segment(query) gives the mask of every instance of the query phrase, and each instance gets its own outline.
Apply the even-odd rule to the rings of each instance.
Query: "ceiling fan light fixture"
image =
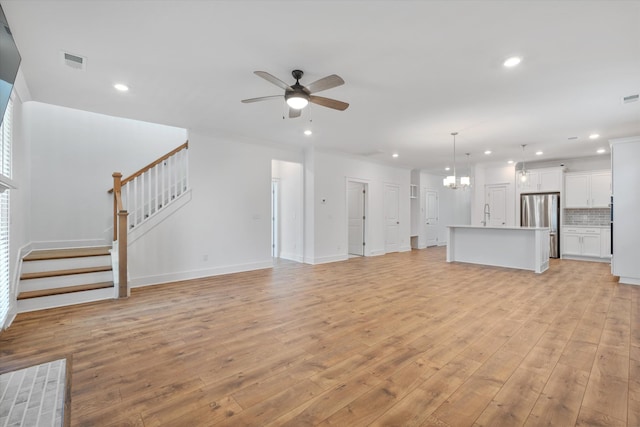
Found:
[[[305,108],[308,104],[309,103],[308,96],[306,97],[299,93],[294,93],[292,94],[286,98],[286,101],[290,108],[298,110]]]

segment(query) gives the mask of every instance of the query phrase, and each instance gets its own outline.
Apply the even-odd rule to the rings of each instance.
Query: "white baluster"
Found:
[[[187,149],[184,150],[185,154],[185,189],[188,189],[189,187],[189,180],[188,182],[189,174],[189,159],[188,154],[189,150]]]

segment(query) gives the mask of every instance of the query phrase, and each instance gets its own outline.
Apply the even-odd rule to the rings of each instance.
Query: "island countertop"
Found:
[[[448,225],[447,262],[461,262],[530,270],[540,274],[549,268],[549,243],[550,229],[543,227],[526,227],[454,225]]]
[[[449,225],[446,227],[465,228],[489,229],[510,230],[549,230],[549,227],[531,227],[509,226],[485,226],[463,225]]]

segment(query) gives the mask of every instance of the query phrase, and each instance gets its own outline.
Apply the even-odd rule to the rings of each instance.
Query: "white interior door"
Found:
[[[348,208],[348,254],[364,256],[365,230],[365,201],[366,189],[364,183],[354,182],[348,181],[348,194],[347,198]]]
[[[438,244],[438,229],[439,206],[438,195],[437,191],[426,189],[424,200],[425,200],[426,242],[426,247],[435,246]]]
[[[385,231],[385,252],[397,252],[399,249],[399,186],[395,185],[385,184],[384,195]]]
[[[491,226],[506,226],[506,191],[507,189],[505,185],[486,186],[486,202],[489,206],[490,217],[488,223]]]

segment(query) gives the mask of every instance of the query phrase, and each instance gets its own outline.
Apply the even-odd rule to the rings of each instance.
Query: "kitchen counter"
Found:
[[[535,227],[502,227],[458,225],[448,226],[447,262],[461,262],[530,270],[540,274],[549,268],[549,228]]]

